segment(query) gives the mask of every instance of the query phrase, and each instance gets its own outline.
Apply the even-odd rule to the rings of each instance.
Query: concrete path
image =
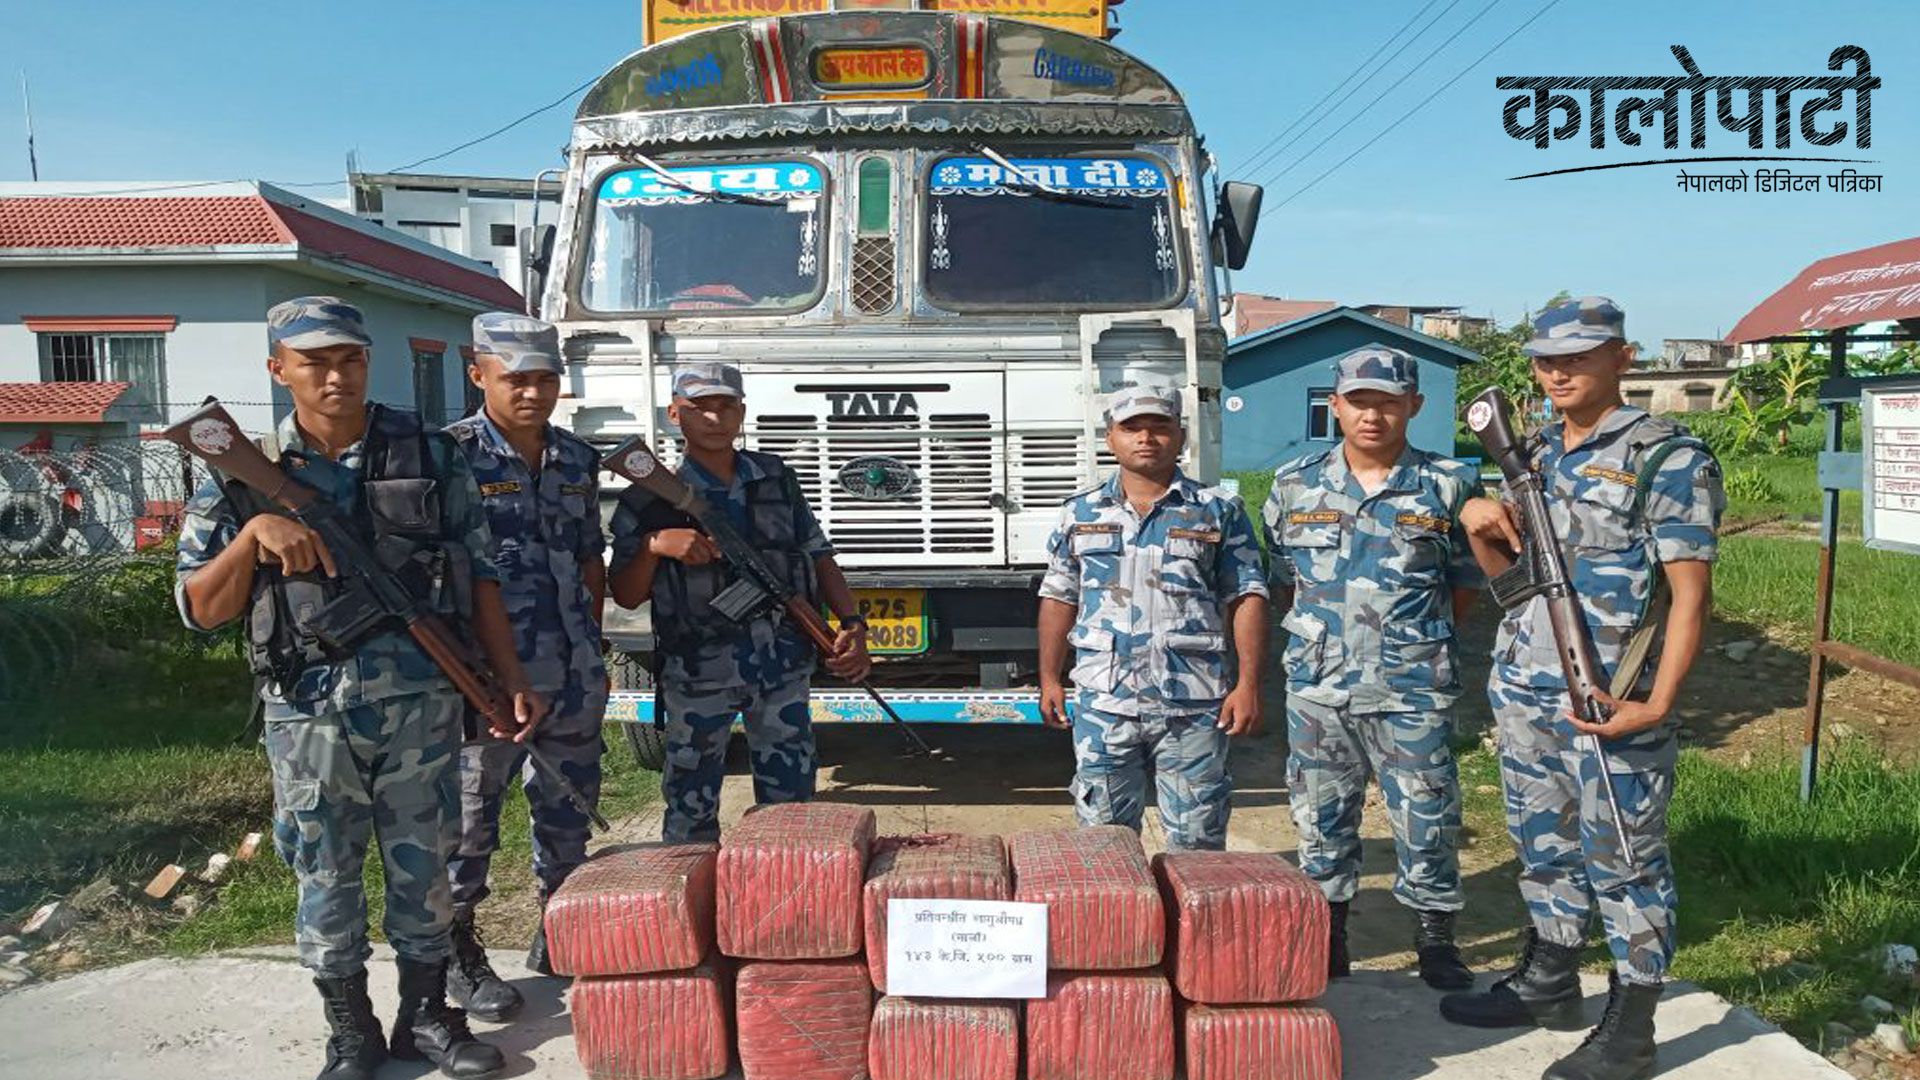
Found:
[[[288,950],[265,950],[194,960],[149,960],[0,994],[0,1079],[23,1080],[306,1080],[319,1069],[325,1032],[316,993]],[[1537,1080],[1547,1063],[1579,1042],[1580,1034],[1483,1032],[1446,1025],[1436,1013],[1436,995],[1405,973],[1365,971],[1336,986],[1322,1002],[1336,1015],[1343,1036],[1346,1076],[1360,1080]],[[1755,1016],[1695,987],[1671,987],[1659,1015],[1662,1076],[1674,1080],[1812,1080],[1847,1076]],[[525,1014],[510,1026],[474,1025],[508,1054],[511,1076],[574,1080],[584,1076],[573,1051],[562,980],[533,978],[519,967],[520,954],[500,950],[493,961],[529,998]],[[382,949],[371,984],[379,1013],[389,1022],[396,1006],[390,956]],[[381,1080],[409,1080],[438,1074],[419,1064],[391,1063],[380,1071]],[[1590,994],[1604,994],[1604,979],[1590,978]],[[1589,1000],[1589,1014],[1597,1019],[1600,1000]]]

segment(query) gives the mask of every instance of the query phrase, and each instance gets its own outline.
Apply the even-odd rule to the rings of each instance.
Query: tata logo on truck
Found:
[[[920,407],[914,394],[905,392],[830,392],[825,395],[830,403],[832,416],[836,418],[877,417],[918,417]]]

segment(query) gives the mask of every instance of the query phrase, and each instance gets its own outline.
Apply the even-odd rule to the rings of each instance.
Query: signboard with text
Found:
[[[921,10],[1003,15],[1103,39],[1106,33],[1108,0],[644,0],[646,44],[655,44],[682,35],[728,23],[756,18],[836,11],[885,10]]]
[[[1920,554],[1920,379],[1867,388],[1862,395],[1864,532],[1868,547]]]
[[[1046,997],[1048,929],[1046,905],[995,901],[890,899],[887,912],[887,994],[898,996],[976,999],[1037,999]]]

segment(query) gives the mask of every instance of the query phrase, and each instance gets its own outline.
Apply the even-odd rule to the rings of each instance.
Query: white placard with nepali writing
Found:
[[[888,900],[886,978],[888,995],[942,998],[1039,999],[1046,996],[1048,928],[1045,904],[963,900],[892,899]]]
[[[1920,382],[1897,387],[1869,388],[1863,396],[1865,443],[1863,451],[1863,480],[1867,544],[1871,547],[1920,553]]]

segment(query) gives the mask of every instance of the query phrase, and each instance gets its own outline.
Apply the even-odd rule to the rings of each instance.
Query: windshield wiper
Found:
[[[1064,191],[1026,179],[1012,162],[986,144],[976,144],[974,149],[1002,168],[1005,174],[999,185],[1005,189],[1068,204],[1099,209],[1127,209],[1127,205],[1112,198]]]
[[[787,205],[785,201],[741,193],[699,188],[685,182],[674,175],[660,164],[645,155],[629,150],[620,155],[623,160],[639,165],[651,172],[664,185],[709,201],[776,207],[783,207]]]

